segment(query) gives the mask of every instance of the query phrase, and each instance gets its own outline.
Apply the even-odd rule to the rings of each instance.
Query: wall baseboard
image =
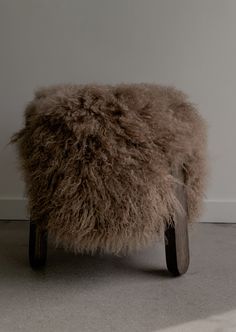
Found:
[[[26,209],[27,203],[27,199],[25,198],[0,198],[0,220],[27,220],[30,218],[27,214],[27,207]]]
[[[220,223],[236,223],[236,200],[205,200],[205,205],[203,214],[199,222]],[[27,199],[23,198],[0,198],[0,220],[27,220],[30,218],[27,214]]]
[[[236,223],[236,200],[205,200],[204,205],[204,209],[203,214],[200,221],[203,222],[225,223]]]

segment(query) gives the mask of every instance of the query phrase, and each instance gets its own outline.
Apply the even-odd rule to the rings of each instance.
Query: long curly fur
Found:
[[[189,221],[193,220],[199,215],[203,194],[206,175],[206,127],[203,120],[183,93],[173,88],[147,84],[122,85],[115,86],[87,85],[62,85],[39,90],[25,112],[25,126],[12,140],[17,143],[26,184],[31,218],[47,229],[57,243],[67,249],[77,252],[88,252],[101,251],[119,253],[142,247],[154,241],[180,206],[175,194],[174,186],[177,179],[171,174],[174,167],[183,167],[185,174]]]

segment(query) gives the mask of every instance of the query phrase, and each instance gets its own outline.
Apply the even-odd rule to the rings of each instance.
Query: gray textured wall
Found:
[[[104,0],[49,0],[0,0],[0,61],[1,65],[0,90],[0,198],[21,198],[23,194],[23,186],[17,170],[15,152],[12,148],[6,146],[10,135],[21,126],[23,109],[37,87],[54,83],[69,82],[100,82],[105,83],[128,82],[156,82],[175,85],[189,94],[209,123],[209,146],[212,169],[211,183],[207,196],[210,201],[233,203],[235,208],[236,196],[235,176],[236,162],[235,152],[236,134],[235,126],[236,122],[235,98],[236,80],[236,45],[235,41],[236,25],[235,15],[236,9],[236,1],[232,0]]]

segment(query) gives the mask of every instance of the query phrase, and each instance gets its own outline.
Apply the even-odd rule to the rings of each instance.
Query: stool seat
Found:
[[[25,180],[31,219],[41,232],[48,232],[55,244],[74,252],[106,252],[115,254],[126,253],[152,244],[169,226],[174,225],[179,216],[184,215],[188,223],[199,217],[205,185],[206,173],[206,126],[200,115],[184,94],[174,88],[151,84],[122,84],[117,86],[103,85],[63,85],[40,89],[26,108],[24,128],[14,136],[13,141],[17,143],[22,168]],[[185,191],[185,205],[178,195],[177,185]],[[180,170],[182,175],[177,177]]]

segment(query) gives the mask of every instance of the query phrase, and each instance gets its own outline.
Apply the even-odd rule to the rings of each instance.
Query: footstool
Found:
[[[63,85],[40,89],[26,108],[24,128],[14,135],[12,141],[17,144],[27,192],[30,217],[29,257],[32,268],[43,267],[46,261],[48,234],[53,243],[75,253],[96,253],[125,254],[152,245],[158,238],[164,236],[165,242],[167,267],[174,276],[186,273],[189,263],[188,224],[199,217],[205,185],[206,173],[206,127],[204,121],[185,95],[174,88],[150,84],[122,84],[117,86],[103,85]]]

